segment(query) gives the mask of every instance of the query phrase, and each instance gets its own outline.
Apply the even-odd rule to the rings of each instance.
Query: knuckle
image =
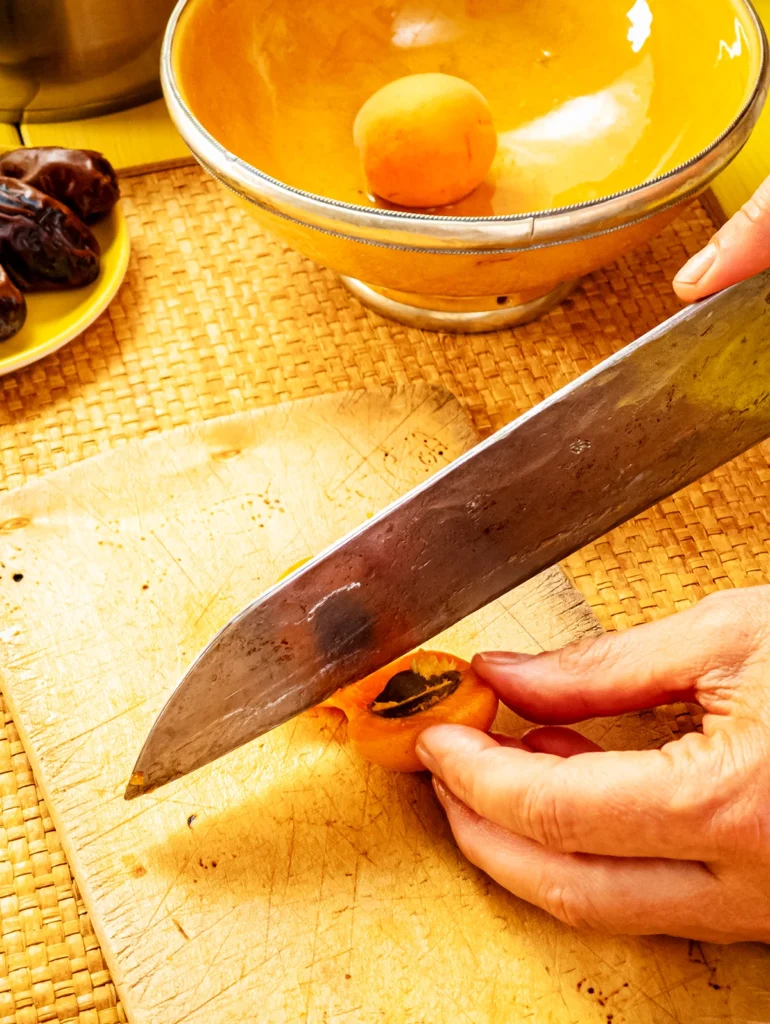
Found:
[[[765,180],[755,193],[744,205],[741,211],[747,220],[753,225],[763,227],[770,226],[769,222],[770,218],[770,180]]]
[[[580,675],[600,665],[606,660],[608,653],[608,634],[564,646],[556,653],[558,670],[566,675]]]
[[[522,819],[525,833],[543,846],[559,852],[573,852],[577,850],[575,828],[576,823],[571,813],[558,798],[558,789],[553,780],[551,773],[545,774],[540,779],[529,786],[522,809]]]
[[[767,813],[768,799],[770,795],[770,780],[765,766],[766,758],[764,752],[750,744],[723,741],[716,747],[712,770],[718,781],[719,799],[711,814],[710,820],[718,855],[729,858],[761,857],[766,863],[770,850],[770,824]]]
[[[770,621],[770,585],[716,591],[706,596],[696,605],[694,610],[701,620],[718,629],[732,630],[737,627],[743,626],[755,631],[759,625]]]
[[[730,674],[743,667],[749,658],[770,641],[770,587],[765,586],[726,591],[720,591],[707,596],[695,607],[694,611],[699,630],[704,640],[705,662],[703,674],[711,670],[717,673]]]
[[[769,848],[765,816],[754,807],[734,804],[722,811],[714,820],[714,839],[718,857],[726,859],[753,857],[762,856],[765,860]]]
[[[766,813],[770,784],[762,745],[754,745],[743,737],[720,732],[708,739],[693,733],[663,748],[661,752],[672,764],[671,778],[675,781],[667,795],[669,810],[691,838],[698,852],[698,859],[731,859],[737,856],[762,856],[765,860],[770,852],[770,825]]]
[[[742,595],[740,591],[726,590],[719,590],[707,595],[696,605],[694,610],[701,621],[717,627],[721,625],[728,626],[732,623],[738,613],[738,605],[742,603]]]
[[[551,882],[542,890],[541,905],[549,914],[573,929],[588,929],[602,931],[610,930],[592,902],[585,893],[573,886],[563,882]]]
[[[663,804],[674,817],[681,821],[700,823],[701,828],[709,824],[724,802],[728,779],[726,774],[715,761],[713,744],[698,733],[691,733],[679,740],[669,742],[659,751],[665,765],[663,775],[667,784],[660,794]]]
[[[746,202],[739,212],[738,217],[741,220],[750,228],[756,228],[762,226],[766,220],[768,215],[767,205],[760,205],[759,199],[755,196]]]

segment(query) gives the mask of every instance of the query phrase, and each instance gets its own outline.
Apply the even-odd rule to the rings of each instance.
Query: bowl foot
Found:
[[[366,306],[385,318],[416,328],[454,333],[482,333],[521,325],[537,319],[562,302],[576,287],[578,280],[564,282],[543,295],[504,295],[487,298],[482,296],[468,298],[427,296],[376,289],[357,279],[343,276],[341,280],[351,293]]]

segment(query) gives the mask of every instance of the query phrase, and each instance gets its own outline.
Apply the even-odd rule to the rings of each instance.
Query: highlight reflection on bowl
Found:
[[[579,0],[522,0],[509,7],[498,0],[396,0],[379,4],[361,0],[234,0],[181,0],[168,29],[163,62],[164,87],[173,118],[202,164],[254,206],[255,213],[288,242],[321,263],[376,290],[358,289],[374,306],[428,325],[472,329],[497,326],[543,310],[549,293],[650,237],[675,215],[677,205],[704,187],[735,155],[749,135],[764,102],[767,76],[766,39],[748,0],[609,0],[598,6]],[[468,197],[446,208],[406,213],[368,196],[351,134],[356,112],[373,93],[396,77],[436,70],[467,79],[487,97],[499,135],[498,155],[485,182]],[[420,308],[412,314],[387,302]]]

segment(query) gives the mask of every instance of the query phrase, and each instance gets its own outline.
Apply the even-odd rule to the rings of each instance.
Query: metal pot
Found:
[[[0,0],[0,122],[52,122],[111,112],[160,97],[159,60],[162,34],[175,0]]]

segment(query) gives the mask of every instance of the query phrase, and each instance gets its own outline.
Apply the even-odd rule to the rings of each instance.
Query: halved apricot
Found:
[[[339,708],[348,718],[348,736],[352,746],[364,759],[388,769],[403,772],[417,772],[425,769],[416,754],[416,743],[421,732],[432,725],[449,723],[466,725],[485,731],[489,730],[497,714],[498,699],[493,689],[479,678],[468,663],[450,654],[430,651],[420,651],[404,657],[358,682],[338,691],[321,706]]]
[[[451,654],[423,650],[407,655],[359,681],[338,691],[316,707],[341,711],[348,720],[348,737],[355,751],[365,759],[387,769],[403,772],[417,772],[425,769],[416,754],[416,741],[423,730],[435,724],[460,724],[486,731],[492,726],[498,710],[498,699],[491,687],[479,678],[468,663]],[[305,557],[279,576],[279,581],[285,579],[311,559]]]

